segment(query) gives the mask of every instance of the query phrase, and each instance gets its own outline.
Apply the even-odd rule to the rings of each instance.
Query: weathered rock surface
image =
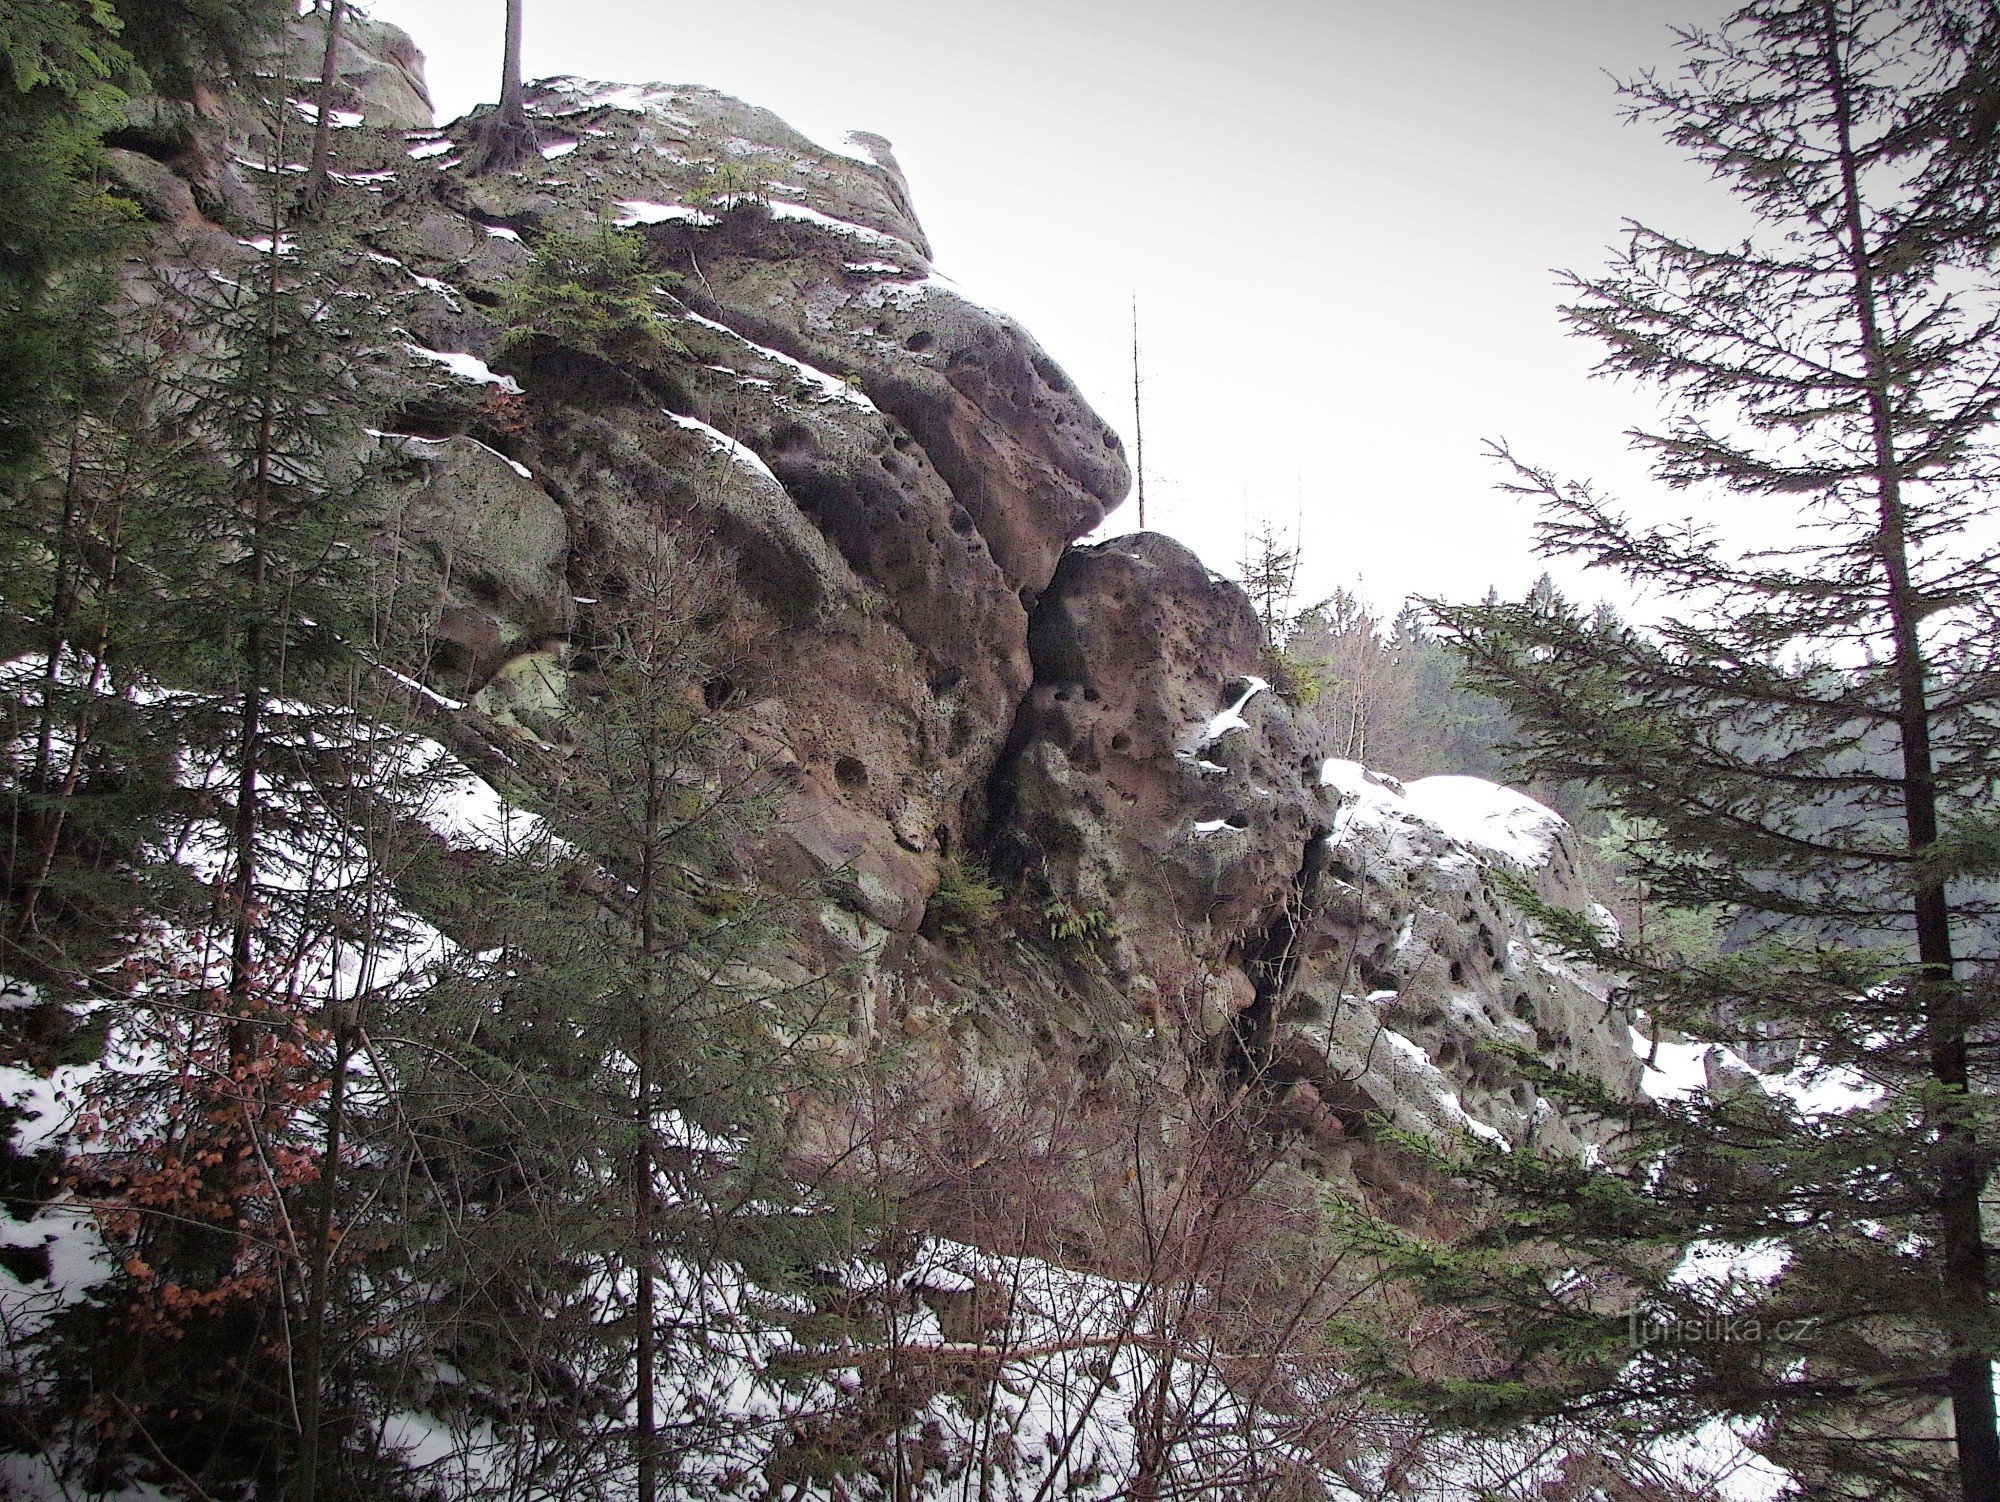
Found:
[[[366,125],[389,131],[426,129],[433,124],[433,108],[425,76],[423,55],[409,35],[391,24],[347,11],[334,68],[340,87],[336,106],[359,114]],[[295,70],[303,77],[317,77],[324,55],[324,17],[316,13],[294,18],[290,33],[292,55],[307,64]]]
[[[382,443],[403,459],[407,484],[396,486],[386,527],[397,539],[405,578],[433,593],[434,628],[431,673],[445,685],[465,695],[484,687],[509,658],[567,637],[575,611],[567,574],[569,530],[561,509],[522,466],[469,436],[437,439],[385,433]]]
[[[1271,1075],[1300,1082],[1349,1131],[1377,1112],[1407,1129],[1448,1129],[1469,1119],[1488,1140],[1574,1151],[1598,1139],[1552,1109],[1523,1078],[1512,1050],[1524,1050],[1618,1090],[1635,1091],[1639,1079],[1623,1008],[1608,1000],[1611,978],[1576,968],[1550,950],[1508,896],[1505,883],[1518,880],[1551,906],[1611,916],[1593,905],[1578,876],[1573,835],[1562,819],[1525,796],[1473,778],[1433,777],[1403,787],[1349,762],[1331,761],[1320,777],[1342,802],[1298,946],[1298,968],[1268,1020]]]
[[[1038,608],[1031,635],[1037,677],[1016,721],[1014,757],[1002,780],[1010,799],[994,843],[1005,870],[1044,883],[1054,898],[1117,918],[1117,971],[1145,991],[1186,983],[1191,951],[1240,964],[1290,898],[1310,842],[1330,830],[1335,806],[1316,785],[1320,758],[1299,744],[1290,715],[1257,674],[1267,670],[1261,628],[1242,590],[1210,573],[1188,549],[1160,535],[1142,534],[1070,551]]]
[[[869,161],[820,149],[770,115],[704,89],[613,89],[562,79],[531,91],[546,158],[532,173],[465,181],[449,169],[457,135],[418,136],[399,178],[424,185],[431,207],[387,214],[376,243],[408,273],[464,294],[407,296],[414,343],[490,357],[495,333],[472,299],[498,288],[519,266],[519,238],[551,227],[587,228],[605,211],[646,227],[653,263],[678,280],[680,299],[661,302],[692,358],[643,383],[583,364],[524,371],[535,418],[510,447],[563,507],[585,552],[615,553],[617,535],[661,509],[731,550],[744,588],[744,639],[775,631],[786,644],[732,686],[760,704],[760,723],[795,764],[800,790],[787,825],[820,867],[854,866],[870,917],[908,933],[920,922],[938,859],[978,833],[985,781],[1031,680],[1027,614],[1070,538],[1095,523],[1127,483],[1119,443],[1026,333],[936,278],[887,144],[873,142]],[[713,201],[719,181],[764,195],[733,205]],[[537,623],[494,621],[500,639],[534,635]]]
[[[429,676],[479,732],[560,743],[569,714],[568,653],[623,555],[661,528],[726,556],[731,584],[714,608],[733,652],[702,697],[744,707],[746,750],[787,777],[788,797],[763,858],[771,868],[833,889],[800,962],[851,977],[848,1052],[899,1049],[909,1164],[951,1160],[960,1205],[1011,1193],[996,1175],[1044,1163],[1041,1211],[1086,1250],[1115,1246],[1120,1190],[1058,1152],[1115,1102],[1143,1102],[1170,1134],[1195,1093],[1253,1087],[1285,1130],[1301,1174],[1392,1176],[1370,1147],[1378,1116],[1412,1129],[1580,1144],[1521,1078],[1506,1050],[1526,1046],[1627,1088],[1637,1068],[1603,984],[1545,955],[1498,880],[1509,871],[1555,902],[1585,904],[1554,816],[1488,786],[1400,790],[1324,761],[1276,688],[1249,601],[1176,542],[1147,534],[1076,548],[1127,485],[1119,442],[1027,333],[938,277],[888,143],[861,137],[858,157],[823,149],[766,113],[707,90],[549,81],[530,90],[543,155],[522,172],[470,179],[457,166],[472,126],[427,127],[406,38],[363,30],[341,69],[364,125],[336,132],[361,245],[350,279],[383,321],[367,374],[392,398],[383,526],[429,614]],[[590,229],[606,213],[643,231],[661,319],[687,354],[631,361],[547,349],[504,356],[495,305],[545,231]],[[230,205],[263,192],[274,143],[237,119],[227,149],[190,161],[129,163],[131,191],[193,253],[228,259],[257,222]],[[925,920],[937,886],[986,860],[1008,895],[985,931],[949,936]],[[844,1151],[839,1110],[802,1108],[799,1151],[833,1161]],[[1199,1058],[1167,1048],[1193,1031]]]
[[[1039,606],[1031,633],[1038,678],[1018,717],[993,844],[1006,869],[1070,910],[1110,914],[1118,936],[1105,947],[1113,972],[1147,1009],[1200,1008],[1211,1030],[1230,1033],[1232,1064],[1288,1091],[1287,1116],[1346,1169],[1344,1140],[1381,1114],[1406,1129],[1447,1131],[1475,1121],[1479,1135],[1579,1147],[1571,1129],[1522,1079],[1508,1049],[1522,1047],[1624,1089],[1638,1080],[1621,1012],[1607,1004],[1604,978],[1578,974],[1547,950],[1503,892],[1503,876],[1525,881],[1544,902],[1579,910],[1587,905],[1564,821],[1528,798],[1471,778],[1431,778],[1409,790],[1303,745],[1290,707],[1263,682],[1261,633],[1247,598],[1172,540],[1143,534],[1071,551]]]

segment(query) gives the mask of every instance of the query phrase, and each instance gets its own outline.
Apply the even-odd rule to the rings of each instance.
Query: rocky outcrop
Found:
[[[425,58],[411,37],[396,26],[349,11],[344,14],[341,40],[334,60],[338,91],[336,106],[359,118],[347,123],[400,132],[429,128],[433,123],[433,108],[425,76]],[[289,40],[297,77],[317,78],[324,57],[324,16],[317,14],[294,17],[290,25]]]
[[[1070,552],[1037,610],[1031,637],[1037,678],[1017,721],[1011,759],[1001,776],[1004,806],[994,842],[1003,870],[1045,884],[1052,896],[1083,911],[1116,915],[1118,935],[1111,947],[1117,974],[1144,992],[1187,984],[1191,952],[1234,964],[1248,960],[1272,914],[1290,903],[1310,842],[1330,832],[1335,804],[1316,785],[1319,758],[1301,744],[1290,715],[1268,688],[1262,630],[1242,590],[1212,575],[1188,549],[1165,537],[1144,534]]]
[[[1544,902],[1578,911],[1589,905],[1564,821],[1532,800],[1473,778],[1431,778],[1407,788],[1354,764],[1327,760],[1303,741],[1291,708],[1266,682],[1261,632],[1246,596],[1170,539],[1144,534],[1070,552],[1038,608],[1031,635],[1037,672],[1002,773],[994,846],[1010,875],[1041,886],[1055,906],[1110,915],[1116,931],[1105,947],[1114,975],[1145,1008],[1198,1008],[1235,1070],[1283,1093],[1283,1114],[1344,1171],[1347,1139],[1368,1134],[1377,1115],[1412,1130],[1470,1129],[1494,1140],[1580,1148],[1577,1130],[1527,1085],[1510,1050],[1526,1049],[1624,1090],[1638,1083],[1622,1011],[1607,1000],[1606,978],[1577,972],[1543,944],[1507,894],[1508,881],[1522,881]]]
[[[1574,837],[1560,818],[1525,796],[1473,778],[1428,778],[1405,787],[1350,763],[1329,762],[1321,776],[1343,799],[1314,906],[1300,941],[1298,969],[1267,1023],[1269,1080],[1292,1083],[1293,1109],[1311,1108],[1315,1132],[1336,1123],[1349,1135],[1378,1115],[1407,1130],[1446,1131],[1462,1126],[1495,1143],[1580,1152],[1602,1140],[1590,1126],[1560,1113],[1524,1079],[1517,1054],[1524,1051],[1622,1092],[1636,1089],[1639,1078],[1624,1010],[1612,998],[1610,978],[1571,965],[1545,943],[1509,893],[1517,882],[1554,907],[1593,910],[1576,873]]]
[[[1057,1125],[1138,1100],[1170,1122],[1194,1092],[1252,1090],[1309,1175],[1389,1174],[1368,1149],[1380,1117],[1412,1130],[1586,1145],[1522,1078],[1509,1050],[1527,1047],[1627,1089],[1637,1069],[1606,986],[1549,955],[1507,894],[1510,879],[1572,908],[1586,903],[1560,820],[1484,783],[1400,787],[1324,759],[1277,687],[1249,601],[1176,542],[1148,534],[1077,547],[1127,485],[1119,441],[1029,335],[937,274],[888,143],[864,136],[853,155],[820,147],[766,113],[707,90],[547,81],[529,93],[542,153],[527,171],[473,179],[458,166],[472,126],[428,127],[406,38],[362,27],[341,64],[360,123],[335,132],[359,243],[348,279],[381,319],[366,373],[394,410],[381,432],[355,439],[383,460],[382,533],[426,613],[430,683],[475,734],[559,743],[571,714],[568,653],[630,549],[664,528],[723,567],[715,613],[727,648],[702,698],[743,708],[745,750],[784,775],[786,800],[761,858],[769,870],[830,889],[799,962],[850,978],[849,1052],[901,1049],[912,1162],[955,1153],[973,1195],[1003,1136],[1046,1154]],[[641,232],[671,356],[504,344],[498,309],[543,234],[591,231],[604,215]],[[263,123],[228,119],[229,145],[193,163],[142,157],[129,164],[133,195],[196,256],[245,256],[228,204],[282,179]],[[935,889],[984,863],[1001,879],[1006,898],[977,934],[926,925]],[[1083,1176],[1047,1185],[1044,1208],[1067,1227],[1115,1225],[1117,1189]],[[802,1106],[798,1140],[805,1156],[840,1156],[839,1112]],[[1193,1030],[1198,1057],[1163,1064],[1164,1040]]]
[[[799,787],[787,820],[797,845],[820,869],[854,868],[870,919],[907,933],[919,925],[939,858],[961,850],[982,823],[983,786],[1031,678],[1028,613],[1071,537],[1095,524],[1127,483],[1118,441],[1026,333],[935,275],[887,143],[871,142],[865,158],[823,150],[766,113],[703,89],[617,89],[560,79],[531,91],[545,159],[533,172],[468,181],[453,173],[458,135],[417,136],[397,174],[403,193],[422,185],[425,208],[385,215],[376,245],[432,292],[406,297],[416,344],[491,357],[495,331],[477,307],[517,271],[523,238],[555,228],[586,230],[605,212],[644,230],[650,259],[679,297],[661,304],[690,357],[645,382],[569,361],[518,372],[530,389],[533,422],[508,445],[569,518],[580,545],[615,554],[618,536],[662,508],[731,552],[743,587],[742,640],[782,638],[731,686],[756,701],[759,725],[792,767]],[[497,619],[488,635],[504,641],[538,634],[540,623]],[[413,429],[439,419],[416,402]]]

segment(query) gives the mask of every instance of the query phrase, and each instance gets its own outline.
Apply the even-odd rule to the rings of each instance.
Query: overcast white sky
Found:
[[[1233,572],[1248,520],[1302,521],[1304,599],[1359,580],[1375,600],[1522,591],[1538,572],[1527,506],[1498,492],[1481,440],[1503,436],[1539,463],[1600,481],[1652,513],[1685,509],[1653,491],[1619,435],[1649,412],[1644,392],[1588,378],[1593,348],[1562,334],[1553,268],[1596,269],[1626,216],[1712,240],[1742,232],[1724,192],[1643,127],[1621,124],[1611,74],[1672,63],[1670,25],[1719,17],[1721,0],[1184,0],[740,0],[692,7],[652,0],[527,0],[526,72],[711,85],[768,108],[822,141],[867,128],[892,139],[942,270],[1027,325],[1131,443],[1130,300],[1142,318],[1149,526],[1186,540],[1215,568]],[[502,0],[371,0],[371,12],[409,29],[425,52],[441,121],[496,93]],[[1137,526],[1130,500],[1105,531]],[[1616,581],[1592,577],[1582,588],[1616,597]]]

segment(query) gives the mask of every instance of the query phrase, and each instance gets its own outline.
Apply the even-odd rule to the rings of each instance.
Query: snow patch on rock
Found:
[[[522,389],[513,377],[495,372],[480,358],[469,353],[438,351],[407,342],[402,346],[411,356],[443,366],[458,378],[475,384],[495,386],[505,393],[517,395],[522,393]]]
[[[698,325],[723,334],[741,343],[761,358],[783,366],[796,374],[801,381],[817,390],[823,400],[841,401],[870,412],[879,410],[866,394],[849,382],[783,353],[752,341],[727,325],[695,313],[689,313],[687,318]]]
[[[782,484],[761,457],[746,445],[704,422],[663,409],[665,415],[678,426],[701,435],[708,440],[712,452],[728,456],[734,462],[745,469],[765,479],[782,490]]]
[[[661,203],[649,200],[618,200],[615,205],[619,212],[613,222],[615,226],[625,228],[671,222],[687,223],[699,227],[711,227],[720,222],[716,217],[684,205]]]

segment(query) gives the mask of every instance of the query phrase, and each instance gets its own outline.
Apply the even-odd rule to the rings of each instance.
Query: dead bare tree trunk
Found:
[[[1134,476],[1139,529],[1146,529],[1146,502],[1141,381],[1139,320],[1136,292],[1132,304],[1132,354],[1135,452],[1134,459]]]

